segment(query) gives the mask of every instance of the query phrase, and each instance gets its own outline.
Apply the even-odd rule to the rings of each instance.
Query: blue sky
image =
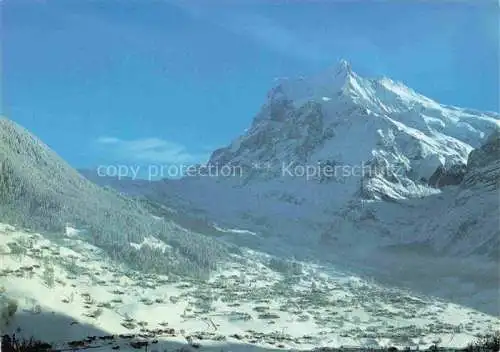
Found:
[[[2,0],[2,113],[32,131],[75,167],[92,167],[105,163],[191,163],[204,160],[213,149],[227,144],[249,126],[276,77],[305,75],[323,70],[343,58],[350,61],[354,70],[362,75],[373,76],[385,75],[405,83],[414,89],[443,103],[484,110],[499,111],[499,44],[498,1],[317,1],[241,0],[237,1],[141,0]]]

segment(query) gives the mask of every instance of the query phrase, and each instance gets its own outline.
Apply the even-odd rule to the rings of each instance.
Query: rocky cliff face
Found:
[[[498,129],[491,134],[486,142],[481,147],[474,150],[470,153],[468,160],[466,173],[463,182],[464,187],[483,187],[494,191],[500,189],[500,130]]]
[[[397,245],[426,247],[431,253],[467,258],[476,256],[495,261],[500,260],[500,223],[498,217],[500,213],[500,196],[498,191],[500,183],[500,160],[499,135],[498,130],[491,134],[485,143],[471,152],[466,167],[460,169],[460,173],[454,181],[455,187],[444,188],[441,192],[417,199],[400,202],[370,203],[363,206],[353,206],[343,213],[343,217],[350,219],[348,223],[353,224],[357,231],[369,231],[386,239],[389,246]],[[335,230],[346,225],[340,218],[336,220],[337,227],[329,230],[324,235],[327,241]]]

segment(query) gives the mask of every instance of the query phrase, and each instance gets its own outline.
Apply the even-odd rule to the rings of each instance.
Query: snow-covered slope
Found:
[[[51,345],[54,350],[90,349],[100,351],[133,351],[139,349],[170,351],[308,351],[322,347],[357,346],[367,349],[388,346],[425,348],[437,342],[440,346],[462,347],[475,340],[474,334],[494,332],[499,320],[475,310],[401,290],[384,287],[348,274],[343,274],[324,267],[300,262],[288,263],[258,252],[245,250],[212,274],[208,281],[199,281],[176,275],[148,274],[119,265],[100,249],[87,243],[80,234],[55,239],[0,223],[0,251],[2,262],[0,270],[0,331],[22,337],[39,339]]]
[[[90,182],[61,159],[42,142],[20,126],[4,118],[0,118],[0,221],[62,236],[68,224],[86,230],[86,240],[104,249],[115,258],[146,270],[171,270],[191,275],[205,274],[216,266],[227,254],[226,246],[205,236],[185,230],[173,222],[155,218],[138,202],[120,195],[113,190],[101,188]],[[155,248],[143,247],[137,252],[129,243],[141,243],[146,237],[154,236],[172,245],[168,251],[159,253]]]

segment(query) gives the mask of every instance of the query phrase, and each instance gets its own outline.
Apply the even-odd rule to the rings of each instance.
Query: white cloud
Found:
[[[115,156],[133,162],[158,163],[165,164],[186,164],[203,163],[208,160],[209,154],[205,152],[191,152],[183,145],[173,142],[157,138],[148,138],[132,140],[124,140],[114,137],[104,136],[97,139],[96,142],[100,147],[106,148],[106,151]]]
[[[112,137],[101,137],[97,139],[97,142],[101,144],[115,144],[120,142],[120,140],[116,138]]]

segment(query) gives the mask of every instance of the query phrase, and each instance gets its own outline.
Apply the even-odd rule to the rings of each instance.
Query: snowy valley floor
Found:
[[[178,350],[182,348],[212,351],[243,351],[304,350],[323,347],[358,346],[362,347],[409,346],[424,348],[436,343],[445,347],[463,347],[474,340],[475,335],[494,331],[500,324],[499,319],[480,312],[436,299],[382,286],[353,276],[333,272],[311,264],[302,263],[301,270],[295,273],[283,274],[269,268],[269,256],[248,250],[244,257],[236,257],[205,282],[178,277],[139,273],[108,261],[102,251],[81,240],[76,233],[63,239],[50,239],[39,234],[17,230],[7,225],[0,225],[0,295],[15,299],[18,305],[16,313],[2,329],[2,333],[35,338],[50,343],[55,348],[94,346],[98,350],[122,350],[142,348],[140,340],[148,340],[152,351]]]

